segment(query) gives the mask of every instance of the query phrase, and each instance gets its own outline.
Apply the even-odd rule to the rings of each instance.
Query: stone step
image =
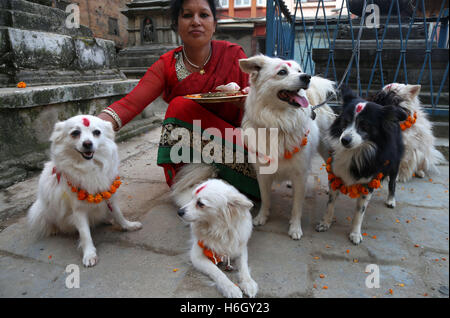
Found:
[[[406,60],[406,64],[417,68],[422,66],[426,55],[424,42],[422,40],[420,48],[412,48],[408,47],[405,54]],[[335,47],[333,55],[337,65],[342,64],[345,68],[353,53],[351,39],[346,44],[342,43],[342,47]],[[399,60],[401,56],[400,48],[390,48],[382,47],[381,56],[383,63],[389,66],[397,66]],[[433,64],[445,70],[448,60],[448,49],[433,48],[430,53]],[[369,43],[363,43],[360,48],[360,56],[364,58],[364,62],[367,64],[369,62],[371,66],[377,57],[377,51],[370,47],[368,47]],[[330,54],[330,48],[314,48],[312,56],[314,61],[324,61],[325,66]],[[399,41],[393,41],[389,43],[399,43]]]
[[[434,121],[433,122],[433,132],[434,136],[439,138],[446,139],[447,141],[446,146],[448,149],[449,129],[449,125],[448,118],[447,116],[447,121],[442,121],[439,119],[432,116],[430,116],[430,120]]]
[[[0,88],[0,110],[9,113],[15,109],[21,109],[32,108],[38,106],[47,106],[52,104],[56,104],[74,102],[79,102],[91,99],[104,99],[113,96],[118,96],[127,94],[137,85],[138,81],[133,79],[116,79],[112,80],[107,80],[88,82],[74,83],[62,85],[58,83],[53,83],[53,85],[31,86],[21,89],[15,87],[7,88]]]
[[[450,160],[449,157],[449,147],[448,128],[448,121],[447,124],[447,128],[446,126],[447,132],[447,136],[445,137],[440,137],[436,138],[435,146],[444,156],[447,160],[448,161]],[[434,129],[433,131],[436,135],[436,129],[435,131],[436,126],[434,126]]]
[[[402,48],[399,38],[385,38],[382,43],[382,39],[380,36],[377,43],[375,38],[373,35],[367,39],[361,39],[360,46],[362,50],[369,50],[377,49],[377,47],[381,47],[384,49],[396,49],[398,50]],[[425,51],[425,39],[408,39],[407,46],[407,51],[414,49],[419,49]],[[351,39],[342,39],[336,40],[334,47],[336,49],[348,49],[353,47],[356,43],[356,37],[353,42]],[[435,49],[437,48],[437,44],[433,42],[432,48]],[[403,41],[403,47],[407,44],[404,42]]]
[[[148,69],[148,67],[121,67],[120,70],[121,71],[128,77],[126,78],[131,78],[140,79],[145,74]]]
[[[44,16],[49,16],[61,14],[66,15],[64,11],[42,4],[35,3],[31,1],[19,0],[0,0],[0,9],[20,11],[30,13],[36,14],[40,14]]]
[[[118,79],[123,79],[124,75],[117,70],[117,60],[114,42],[109,40],[77,36],[71,36],[47,32],[27,30],[15,28],[0,28],[0,40],[5,39],[4,46],[0,45],[0,65],[7,66],[0,69],[0,73],[4,74],[0,80],[0,86],[15,86],[18,81],[25,81],[30,85],[38,85],[60,81],[64,83],[77,82],[89,80]]]
[[[87,27],[82,25],[78,28],[66,28],[66,19],[69,14],[59,9],[50,7],[21,0],[0,0],[0,26],[7,26],[21,29],[25,29],[37,31],[53,32],[54,33],[73,36],[78,36],[93,37],[92,31]]]
[[[126,48],[122,50],[118,53],[118,56],[129,56],[133,57],[145,55],[157,55],[159,56],[163,54],[172,49],[176,48],[177,47],[171,44],[163,45],[154,44],[156,45],[151,45],[141,46]]]
[[[430,77],[433,81],[433,100],[436,100],[441,83],[444,74],[444,70],[433,67],[433,75],[431,78],[428,69],[425,70],[422,76],[420,83],[426,83],[422,85],[420,99],[425,104],[431,104],[430,84]],[[449,99],[448,86],[448,76],[439,97],[438,104],[442,105],[444,108],[448,108]],[[360,67],[360,79],[363,84],[363,87],[366,88],[372,73],[372,68]],[[393,82],[396,70],[391,68],[385,68],[383,64],[383,80],[384,85]],[[382,84],[379,67],[377,67],[373,75],[371,83],[371,90],[376,91],[374,88],[380,88]],[[334,72],[329,69],[327,74],[325,74],[326,68],[316,62],[315,73],[334,80]],[[419,79],[419,74],[420,70],[408,69],[408,83],[417,83]],[[353,87],[355,84],[357,79],[356,70],[356,66],[354,65],[349,75],[349,81]],[[337,80],[340,81],[345,71],[344,67],[336,68]],[[403,72],[399,72],[396,82],[404,82],[404,77]]]
[[[432,108],[433,109],[445,110],[448,112],[449,108],[448,99],[449,101],[448,94],[449,93],[442,94],[437,104],[433,107],[432,103],[431,102],[431,98],[429,94],[429,92],[422,92],[419,96],[422,106],[427,109],[430,109],[430,113]],[[366,95],[366,90],[363,89],[363,96],[371,96],[375,92],[373,91],[369,91],[369,94]]]
[[[145,66],[149,67],[158,60],[160,56],[152,55],[147,55],[149,56],[135,57],[122,57],[124,56],[118,58],[119,67],[121,68],[136,67],[140,67]]]
[[[422,24],[415,23],[409,31],[409,23],[402,23],[401,28],[400,28],[396,19],[398,17],[391,17],[390,23],[387,30],[385,35],[385,39],[395,39],[398,41],[400,38],[400,29],[401,31],[402,37],[404,40],[409,33],[408,43],[414,40],[421,40],[423,44],[425,37],[425,30]],[[361,40],[375,40],[377,34],[380,40],[381,39],[386,29],[385,30],[386,25],[380,23],[380,27],[370,29],[364,26],[363,31],[361,35]],[[350,25],[342,25],[339,30],[337,37],[338,41],[343,41],[340,39],[351,39]],[[354,39],[358,39],[359,29],[360,29],[359,24],[352,23],[353,31],[353,35]]]
[[[102,70],[87,70],[83,71],[69,70],[65,71],[59,70],[22,70],[16,74],[16,80],[25,82],[26,83],[32,83],[32,86],[49,85],[54,85],[55,83],[62,84],[70,84],[75,82],[73,78],[76,78],[77,82],[89,82],[105,80],[125,80],[126,76],[117,69],[104,69]]]

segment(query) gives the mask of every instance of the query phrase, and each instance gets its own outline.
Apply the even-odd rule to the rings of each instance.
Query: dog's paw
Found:
[[[395,198],[392,198],[388,199],[385,203],[388,208],[395,208],[396,204],[396,202]]]
[[[139,222],[128,222],[124,228],[124,230],[129,231],[134,231],[138,230],[142,228],[142,224]]]
[[[292,239],[296,240],[300,240],[303,234],[301,227],[302,226],[296,225],[291,225],[288,233]]]
[[[248,297],[253,298],[255,297],[258,291],[258,286],[256,282],[252,279],[251,278],[246,280],[245,280],[240,283],[240,286],[243,291]]]
[[[218,287],[224,297],[229,298],[242,298],[243,296],[242,290],[236,285],[230,281],[223,283],[219,286]]]
[[[331,226],[331,224],[324,221],[321,221],[320,223],[316,225],[315,230],[318,232],[324,232],[328,230]]]
[[[349,238],[352,243],[356,245],[358,245],[360,244],[362,240],[362,236],[360,232],[352,232],[351,234],[350,232]]]
[[[415,176],[419,178],[424,178],[425,176],[425,172],[422,170],[418,170],[417,172],[416,170]]]
[[[259,213],[253,220],[253,225],[255,226],[259,226],[263,225],[267,222],[268,218],[265,214],[261,213]]]
[[[98,258],[96,253],[95,250],[93,251],[91,251],[84,253],[83,258],[83,265],[86,267],[90,267],[95,266],[98,262]]]

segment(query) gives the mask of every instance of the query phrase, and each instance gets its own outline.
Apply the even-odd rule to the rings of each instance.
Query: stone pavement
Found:
[[[363,225],[364,241],[357,247],[347,240],[355,204],[351,198],[339,196],[336,207],[336,222],[328,232],[318,233],[313,229],[326,209],[327,176],[320,157],[313,160],[313,171],[308,180],[308,189],[302,221],[304,235],[300,241],[293,241],[287,234],[292,195],[285,184],[274,185],[272,214],[266,225],[255,228],[249,243],[249,263],[253,277],[259,285],[258,297],[448,297],[449,273],[449,165],[440,166],[440,176],[415,180],[407,184],[399,183],[397,190],[397,206],[394,210],[384,207],[387,186],[377,192],[370,202]],[[170,203],[162,169],[155,165],[160,131],[159,126],[149,132],[119,144],[123,185],[118,192],[122,209],[128,218],[142,221],[144,228],[136,232],[122,232],[113,226],[103,225],[92,231],[100,262],[94,268],[83,268],[81,261],[81,252],[77,247],[77,236],[55,236],[37,241],[30,239],[23,217],[36,195],[37,177],[21,182],[0,192],[0,297],[221,297],[216,289],[204,275],[196,271],[188,261],[189,229],[176,215],[176,208]],[[65,284],[68,274],[64,271],[70,263],[80,267],[80,288],[68,289]],[[366,288],[366,267],[370,264],[377,264],[380,275],[380,288]],[[233,271],[230,276],[236,283],[237,276]]]

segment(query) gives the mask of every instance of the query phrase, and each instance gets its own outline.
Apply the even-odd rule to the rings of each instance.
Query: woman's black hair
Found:
[[[172,0],[171,3],[170,7],[171,17],[172,22],[171,26],[174,31],[176,31],[178,26],[178,18],[181,12],[183,3],[186,0]],[[216,15],[217,7],[216,0],[206,0],[208,3],[213,16],[214,20],[217,21]]]

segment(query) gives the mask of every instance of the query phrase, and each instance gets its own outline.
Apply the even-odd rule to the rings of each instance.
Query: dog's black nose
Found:
[[[85,148],[86,150],[90,150],[93,146],[93,143],[89,140],[85,141],[84,141],[82,145],[84,149]]]
[[[311,75],[307,74],[301,74],[300,77],[300,81],[306,84],[309,84],[310,83]]]
[[[350,144],[352,140],[351,136],[346,135],[348,136],[343,136],[341,139],[341,143],[346,147]]]
[[[185,208],[180,208],[177,212],[180,217],[182,217],[185,213]]]

